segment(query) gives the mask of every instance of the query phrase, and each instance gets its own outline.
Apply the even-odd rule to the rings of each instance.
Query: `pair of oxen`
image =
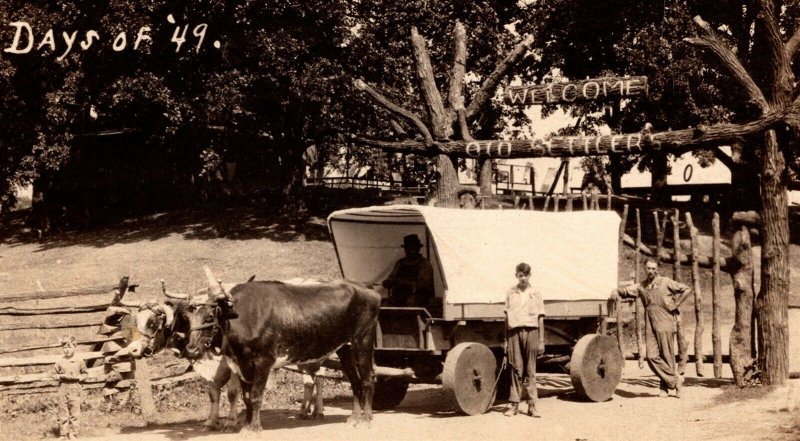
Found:
[[[169,348],[192,362],[196,371],[207,380],[211,409],[205,427],[217,429],[221,388],[227,383],[231,412],[227,425],[238,426],[237,389],[241,388],[245,409],[245,430],[256,431],[261,430],[260,409],[263,393],[271,371],[291,363],[313,378],[322,362],[334,353],[338,355],[341,369],[350,381],[353,392],[353,410],[348,420],[351,425],[369,424],[372,417],[372,397],[374,389],[373,350],[381,297],[375,290],[344,280],[318,284],[297,284],[274,281],[252,281],[234,285],[214,283],[209,276],[210,288],[191,296],[165,293],[170,298],[166,301],[142,305],[136,317],[136,324],[141,337],[129,344],[128,353],[138,358]],[[321,384],[320,379],[306,382],[301,417],[309,417],[312,388]],[[322,394],[319,388],[312,418],[322,418]]]

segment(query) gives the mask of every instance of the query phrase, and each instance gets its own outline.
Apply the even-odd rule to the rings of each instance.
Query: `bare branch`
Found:
[[[473,98],[466,110],[466,118],[472,121],[482,109],[493,95],[501,79],[507,74],[511,67],[515,65],[524,57],[534,40],[532,35],[526,35],[514,48],[495,68],[493,72],[486,78],[482,84],[480,89]]]
[[[723,64],[731,73],[734,78],[745,90],[750,100],[754,102],[765,115],[769,113],[771,109],[765,97],[752,78],[743,66],[732,50],[725,45],[708,23],[703,20],[700,16],[695,16],[694,21],[703,32],[704,36],[699,38],[685,38],[684,41],[693,45],[710,49],[719,57]]]
[[[792,92],[794,85],[794,76],[791,70],[791,65],[784,45],[782,39],[782,35],[777,22],[774,12],[775,7],[772,1],[768,0],[760,0],[761,10],[758,15],[758,20],[762,22],[767,36],[769,49],[771,53],[770,61],[767,64],[772,66],[774,83],[771,89],[771,101],[774,106],[784,107],[790,103],[792,96]]]
[[[791,62],[797,54],[798,49],[800,46],[800,27],[799,25],[795,32],[786,44],[786,49],[787,57]]]
[[[360,79],[354,80],[354,86],[359,90],[365,91],[371,98],[390,112],[395,115],[402,117],[413,124],[424,138],[426,145],[430,145],[434,142],[429,130],[418,116],[412,112],[394,103],[387,98],[375,89],[370,86]]]
[[[418,32],[415,26],[411,28],[411,40],[417,68],[417,74],[420,84],[423,99],[426,105],[434,134],[437,139],[447,139],[452,133],[451,125],[447,123],[447,117],[442,99],[435,83],[435,79],[425,40]]]
[[[466,114],[465,110],[463,106],[457,110],[460,133],[463,140],[470,142],[475,140],[472,138],[466,118]]]
[[[464,109],[463,87],[464,87],[465,66],[467,57],[467,38],[466,31],[462,23],[457,20],[454,30],[454,59],[450,77],[449,90],[448,98],[450,107],[448,111],[448,120],[453,120],[459,109]]]

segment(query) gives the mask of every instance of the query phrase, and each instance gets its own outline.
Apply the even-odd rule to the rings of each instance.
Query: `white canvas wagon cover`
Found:
[[[514,267],[522,261],[532,266],[532,283],[541,290],[545,300],[580,300],[607,299],[611,290],[617,285],[619,216],[614,211],[542,212],[522,210],[468,210],[406,205],[364,207],[337,211],[328,216],[328,226],[333,238],[343,277],[356,282],[379,283],[388,275],[397,259],[403,257],[402,240],[406,234],[416,233],[425,245],[421,252],[433,263],[437,295],[450,304],[503,303],[506,293],[516,282]]]

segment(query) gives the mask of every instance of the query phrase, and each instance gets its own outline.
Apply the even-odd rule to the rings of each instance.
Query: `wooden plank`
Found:
[[[106,294],[116,289],[119,285],[115,284],[107,284],[90,287],[74,288],[69,288],[51,291],[39,291],[18,293],[0,294],[0,303],[11,303],[23,301],[48,299],[70,297],[91,295]]]
[[[0,367],[30,366],[54,364],[55,362],[63,357],[62,355],[45,355],[33,357],[0,358]],[[86,360],[92,360],[104,357],[102,352],[76,352],[74,356]]]
[[[33,316],[40,315],[63,314],[85,313],[92,312],[98,312],[106,310],[109,304],[99,304],[96,305],[68,307],[48,308],[26,308],[6,307],[0,308],[0,316],[6,315],[9,316]]]
[[[102,319],[94,318],[85,318],[81,320],[53,320],[46,323],[39,324],[21,323],[13,323],[4,325],[0,327],[0,331],[22,330],[35,329],[53,329],[72,328],[94,326],[102,325]]]
[[[0,354],[23,352],[37,350],[55,348],[61,347],[60,343],[56,342],[56,343],[45,344],[25,346],[14,348],[0,349]],[[103,336],[79,341],[76,343],[79,345],[92,345],[98,343],[104,343],[108,341],[118,340],[123,337],[118,333],[107,337]]]
[[[704,319],[702,313],[702,294],[701,289],[699,267],[694,257],[698,255],[698,229],[694,226],[691,213],[687,212],[685,215],[687,224],[690,230],[692,263],[692,273],[693,289],[695,304],[695,318],[696,320],[694,338],[694,348],[695,354],[702,354],[703,343],[702,339],[704,330]],[[696,360],[696,374],[700,377],[704,377],[704,371],[703,356],[698,356]]]
[[[714,377],[718,379],[722,378],[722,360],[721,323],[721,308],[720,299],[721,295],[720,266],[719,260],[721,252],[720,223],[719,214],[715,212],[712,221],[713,238],[712,255],[713,264],[712,277],[712,342],[714,361],[713,360]]]

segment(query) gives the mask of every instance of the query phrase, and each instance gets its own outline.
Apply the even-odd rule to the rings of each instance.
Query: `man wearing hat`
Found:
[[[405,256],[397,261],[392,271],[382,284],[389,292],[388,306],[404,306],[433,307],[435,298],[434,292],[433,269],[429,261],[419,253],[423,246],[416,234],[405,235],[403,245]]]

